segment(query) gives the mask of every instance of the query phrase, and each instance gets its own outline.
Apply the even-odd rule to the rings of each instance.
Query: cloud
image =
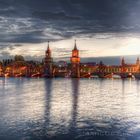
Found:
[[[48,20],[78,20],[81,18],[77,16],[66,15],[64,12],[57,12],[55,13],[43,11],[39,12],[41,11],[36,11],[32,13],[33,16],[41,19]]]
[[[140,8],[140,2],[136,0],[116,0],[114,3],[114,0],[103,1],[101,0],[64,0],[40,0],[42,1],[34,0],[23,0],[25,1],[17,0],[1,0],[0,11],[0,30],[4,35],[4,39],[1,38],[0,42],[4,41],[13,42],[44,42],[47,40],[57,40],[61,39],[70,38],[74,36],[93,36],[94,33],[112,33],[123,32],[121,33],[127,32],[131,32],[135,33],[140,32],[140,25],[139,27],[140,22],[139,18]],[[11,17],[9,18],[9,14]]]
[[[139,38],[140,36],[140,19],[138,18],[140,15],[140,0],[109,0],[105,1],[101,0],[0,0],[0,45],[1,43],[0,50],[9,52],[7,51],[17,48],[21,49],[23,47],[22,44],[27,43],[41,43],[45,42],[49,40],[54,41],[64,40],[76,38],[84,38],[91,39],[95,38],[99,41],[104,40],[115,38],[115,37],[120,38],[135,36]],[[67,55],[67,51],[58,50],[62,51],[63,55]],[[13,47],[10,47],[14,44],[20,44]],[[115,46],[118,48],[120,47],[116,45],[112,45]]]

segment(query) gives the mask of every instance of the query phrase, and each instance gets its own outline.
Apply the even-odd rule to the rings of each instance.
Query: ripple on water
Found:
[[[15,138],[20,139],[51,139],[55,137],[63,139],[92,139],[93,136],[96,139],[100,138],[123,139],[129,138],[130,139],[140,139],[140,98],[139,94],[140,83],[134,80],[130,81],[131,80],[105,80],[95,79],[97,80],[89,79],[30,79],[25,78],[21,79],[16,79],[12,78],[6,79],[0,78],[0,138],[4,137],[6,139],[13,136]]]

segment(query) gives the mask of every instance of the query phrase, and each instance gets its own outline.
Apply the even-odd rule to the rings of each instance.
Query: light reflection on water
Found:
[[[100,139],[104,138],[109,139],[139,139],[140,137],[140,81],[130,79],[126,80],[96,79],[41,79],[16,78],[18,79],[10,78],[6,79],[2,78],[0,80],[0,139],[16,139],[22,140],[31,139],[35,140],[42,139],[71,139],[94,139],[92,138]]]

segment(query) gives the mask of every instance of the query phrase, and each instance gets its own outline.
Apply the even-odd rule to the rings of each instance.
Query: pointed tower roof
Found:
[[[49,45],[50,41],[48,41],[48,46],[46,52],[51,52],[50,47],[50,43]]]
[[[124,65],[125,63],[124,57],[122,57],[121,64]]]
[[[51,51],[50,50],[49,42],[50,44],[49,40],[48,43],[47,51]]]
[[[140,64],[140,60],[139,57],[137,57],[136,64]]]
[[[78,50],[77,49],[76,39],[75,41],[74,50]]]

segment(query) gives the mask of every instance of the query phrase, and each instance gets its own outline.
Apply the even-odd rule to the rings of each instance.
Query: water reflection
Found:
[[[12,78],[6,79],[0,78],[0,139],[8,139],[12,136],[15,140],[27,139],[31,139],[35,140],[40,139],[63,139],[71,140],[76,139],[100,139],[104,138],[109,139],[138,139],[140,136],[140,100],[139,93],[140,85],[139,81],[135,80],[117,80],[119,79],[112,80],[104,79],[106,80],[92,79],[33,79],[14,79]]]
[[[51,79],[48,80],[47,78],[44,82],[46,83],[44,83],[45,85],[44,84],[45,90],[44,89],[45,92],[45,98],[44,102],[45,106],[44,115],[44,121],[45,119],[44,124],[44,132],[43,132],[45,136],[49,136],[49,130],[50,120],[51,114],[50,116],[51,110],[51,105],[52,91],[52,84],[53,80]]]
[[[71,80],[72,84],[71,83],[72,87],[72,105],[71,118],[70,127],[70,131],[74,137],[76,134],[77,123],[78,109],[78,103],[79,89],[79,79],[73,79]]]
[[[126,94],[125,93],[125,80],[123,78],[122,83],[122,95]]]
[[[140,90],[140,85],[139,87],[140,83],[139,80],[136,80],[136,91],[139,98]]]

